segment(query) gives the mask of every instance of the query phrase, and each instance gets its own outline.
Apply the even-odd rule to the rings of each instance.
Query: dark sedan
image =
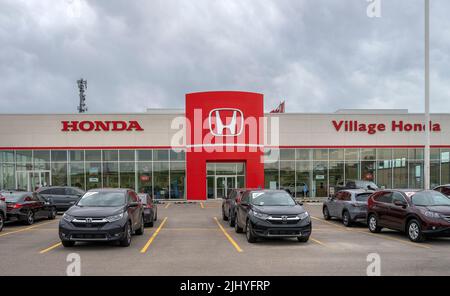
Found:
[[[143,206],[143,208],[144,222],[145,226],[153,227],[154,223],[157,219],[157,207],[156,203],[154,203],[153,199],[149,194],[145,193],[139,193],[138,195]]]
[[[222,206],[222,219],[229,222],[230,227],[234,227],[235,223],[236,205],[239,203],[243,193],[245,192],[245,189],[232,189],[226,198],[223,199]]]
[[[52,203],[51,199],[47,199],[36,193],[31,192],[15,191],[11,191],[7,192],[3,192],[2,194],[5,198],[7,207],[7,221],[19,221],[24,223],[28,225],[32,225],[36,220],[43,219],[55,219],[56,215],[56,208]]]
[[[119,241],[121,246],[128,247],[131,243],[131,237],[133,232],[138,235],[144,234],[144,227],[143,208],[136,193],[132,190],[126,189],[92,189],[85,194],[78,202],[65,213],[60,221],[59,228],[59,236],[64,247],[71,247],[78,241]]]
[[[245,231],[248,242],[252,243],[256,242],[257,238],[284,237],[295,237],[301,242],[307,242],[311,234],[311,220],[307,211],[299,204],[284,190],[246,190],[243,195],[240,202],[236,207],[236,214],[235,229],[237,233]]]
[[[405,232],[410,240],[414,242],[422,242],[428,237],[450,237],[450,198],[437,191],[412,189],[412,190],[403,189],[401,190],[385,190],[372,194],[368,201],[368,224],[370,232],[380,232],[382,228],[388,228],[400,231]]]
[[[42,187],[36,190],[41,195],[46,198],[51,198],[58,211],[65,211],[72,206],[83,196],[85,192],[83,190],[76,187],[58,186],[54,186],[50,187]]]

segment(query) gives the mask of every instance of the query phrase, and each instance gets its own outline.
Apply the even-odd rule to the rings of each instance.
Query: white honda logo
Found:
[[[209,127],[212,135],[217,136],[237,136],[241,134],[244,126],[243,121],[243,113],[240,109],[226,108],[218,108],[210,111],[209,116]],[[225,124],[226,120],[225,116],[221,115],[226,112],[228,113],[232,112],[231,120],[229,124]],[[213,113],[215,118],[215,129],[213,129],[212,121]],[[224,134],[223,130],[228,129],[229,133]],[[238,124],[238,114],[240,114],[239,118],[241,124]]]

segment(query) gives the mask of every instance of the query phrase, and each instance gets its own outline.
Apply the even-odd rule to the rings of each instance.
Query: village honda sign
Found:
[[[357,120],[333,120],[332,123],[333,126],[337,132],[363,132],[372,135],[378,132],[384,132],[389,129],[393,132],[421,132],[425,131],[425,124],[421,123],[412,123],[406,122],[402,120],[393,120],[389,126],[384,123],[369,123],[361,122]],[[441,125],[430,121],[430,132],[441,132]]]
[[[106,132],[111,131],[115,132],[120,131],[127,131],[125,132],[134,131],[142,131],[144,130],[137,121],[90,121],[86,120],[84,121],[61,121],[62,127],[61,131],[66,132],[89,132],[93,131],[98,132]]]

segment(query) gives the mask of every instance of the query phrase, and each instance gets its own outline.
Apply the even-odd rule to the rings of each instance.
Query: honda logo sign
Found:
[[[243,130],[244,126],[244,119],[242,110],[231,108],[218,108],[210,111],[209,116],[209,128],[212,135],[217,136],[237,136],[241,134]],[[227,124],[227,118],[230,118],[229,122]],[[224,130],[228,130],[228,132],[224,134]],[[213,128],[213,122],[215,123]]]

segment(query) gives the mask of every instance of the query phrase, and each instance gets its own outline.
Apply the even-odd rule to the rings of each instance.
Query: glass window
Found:
[[[152,177],[152,163],[150,162],[140,162],[137,164],[138,184],[138,191],[142,193],[147,193],[153,196]]]
[[[438,148],[431,148],[430,151],[430,159],[433,160],[440,160],[440,149]]]
[[[104,162],[103,165],[103,187],[110,188],[118,188],[119,186],[119,182],[118,163],[116,162]]]
[[[123,188],[135,189],[135,163],[133,162],[121,162],[119,163],[120,177],[120,187]]]
[[[236,167],[235,163],[216,163],[216,175],[235,175],[236,173]]]
[[[241,162],[243,163],[236,163],[236,165],[237,175],[245,175],[245,163]]]
[[[70,160],[73,161],[84,161],[84,150],[74,150],[70,151]]]
[[[167,162],[154,162],[153,165],[154,190],[154,197],[157,199],[169,199],[169,163]]]
[[[264,164],[265,184],[265,188],[270,189],[278,189],[279,187],[279,162],[273,162],[271,163],[266,163]]]
[[[393,177],[394,181],[393,179],[394,185],[393,183],[394,188],[407,188],[408,186],[408,167],[407,163],[406,158],[396,158],[394,161]]]
[[[280,187],[284,189],[288,189],[295,197],[295,161],[280,161]]]
[[[392,188],[392,171],[391,160],[384,160],[386,161],[381,160],[383,161],[378,161],[377,176],[377,185],[381,188]]]
[[[130,161],[134,162],[135,160],[135,150],[119,150],[119,160],[122,161]]]
[[[85,180],[84,167],[84,163],[78,162],[70,163],[70,182],[71,186],[77,187],[83,189],[85,188]]]
[[[101,161],[101,151],[99,150],[87,150],[86,149],[85,154],[86,161]]]
[[[401,158],[408,158],[408,149],[393,149],[393,157],[394,159]]]
[[[359,160],[359,149],[345,149],[345,160],[348,161],[348,160],[357,161]]]
[[[280,150],[278,149],[265,149],[264,152],[264,162],[266,163],[273,162],[271,163],[278,161],[280,158]]]
[[[328,149],[314,149],[314,160],[328,160]]]
[[[34,151],[34,162],[37,163],[49,162],[50,160],[50,151],[46,150],[36,150],[38,151]]]
[[[102,186],[102,181],[101,177],[102,177],[101,163],[99,162],[86,162],[85,167],[86,165],[86,178],[87,190],[95,188],[101,188]]]
[[[183,162],[171,162],[170,165],[170,198],[173,199],[183,199],[185,195],[185,163]]]
[[[376,162],[374,161],[361,161],[361,179],[363,180],[376,182],[375,175],[376,177]]]
[[[331,149],[330,148],[329,153],[330,160],[344,160],[344,149]]]
[[[55,186],[67,186],[67,163],[63,162],[54,162],[51,164],[52,170],[51,168],[52,174],[52,185]]]
[[[388,160],[392,159],[392,149],[377,149],[378,159],[381,160]]]
[[[280,160],[295,160],[295,149],[280,149]]]
[[[177,152],[171,149],[170,152],[170,160],[173,161],[184,161],[185,159],[185,151],[181,151]]]
[[[430,166],[430,184],[431,188],[433,188],[440,185],[441,184],[440,179],[440,163],[435,161],[431,161]]]
[[[330,187],[336,187],[339,183],[344,182],[344,162],[340,162],[330,161],[329,166],[329,171]]]
[[[345,174],[346,180],[358,180],[360,179],[359,174],[359,162],[346,162],[345,165]]]
[[[30,150],[17,150],[16,153],[16,162],[19,163],[31,163],[32,161],[32,151]]]
[[[214,187],[215,189],[215,177],[211,176],[207,177],[207,198],[209,199],[213,199],[215,196]]]
[[[408,154],[409,159],[414,160],[423,160],[424,158],[424,149],[422,148],[412,148],[414,149],[409,149],[409,154]]]
[[[206,164],[207,168],[207,175],[215,175],[215,163],[208,163]]]
[[[407,187],[414,188],[423,188],[423,176],[424,178],[423,171],[423,161],[410,161],[409,164],[409,186]]]
[[[297,177],[296,190],[296,197],[308,197],[309,195],[310,190],[312,181],[312,162],[310,161],[297,161],[296,164],[296,173]]]
[[[118,150],[104,150],[103,153],[103,161],[118,161]]]
[[[368,148],[363,148],[365,149],[361,149],[360,154],[361,152],[361,159],[364,160],[375,160],[376,158],[376,149]]]
[[[13,163],[14,161],[14,151],[0,151],[0,162],[9,162]]]
[[[67,162],[67,151],[65,150],[54,150],[52,151],[51,152],[51,161],[54,162]]]
[[[311,149],[296,149],[296,160],[312,160],[312,154],[313,154]]]
[[[328,175],[327,177],[328,171],[328,162],[322,161],[317,161],[313,163],[313,184],[312,196],[315,197],[327,197],[328,195]]]
[[[442,149],[441,152],[441,184],[449,184],[450,182],[450,149]]]
[[[151,161],[152,159],[152,150],[137,150],[137,155],[138,159],[136,160],[141,161]]]
[[[169,154],[168,150],[154,150],[154,160],[157,161],[168,161],[169,159]]]
[[[14,164],[9,164],[3,163],[1,167],[1,174],[0,187],[4,189],[15,189],[16,185],[15,184],[15,169]]]

